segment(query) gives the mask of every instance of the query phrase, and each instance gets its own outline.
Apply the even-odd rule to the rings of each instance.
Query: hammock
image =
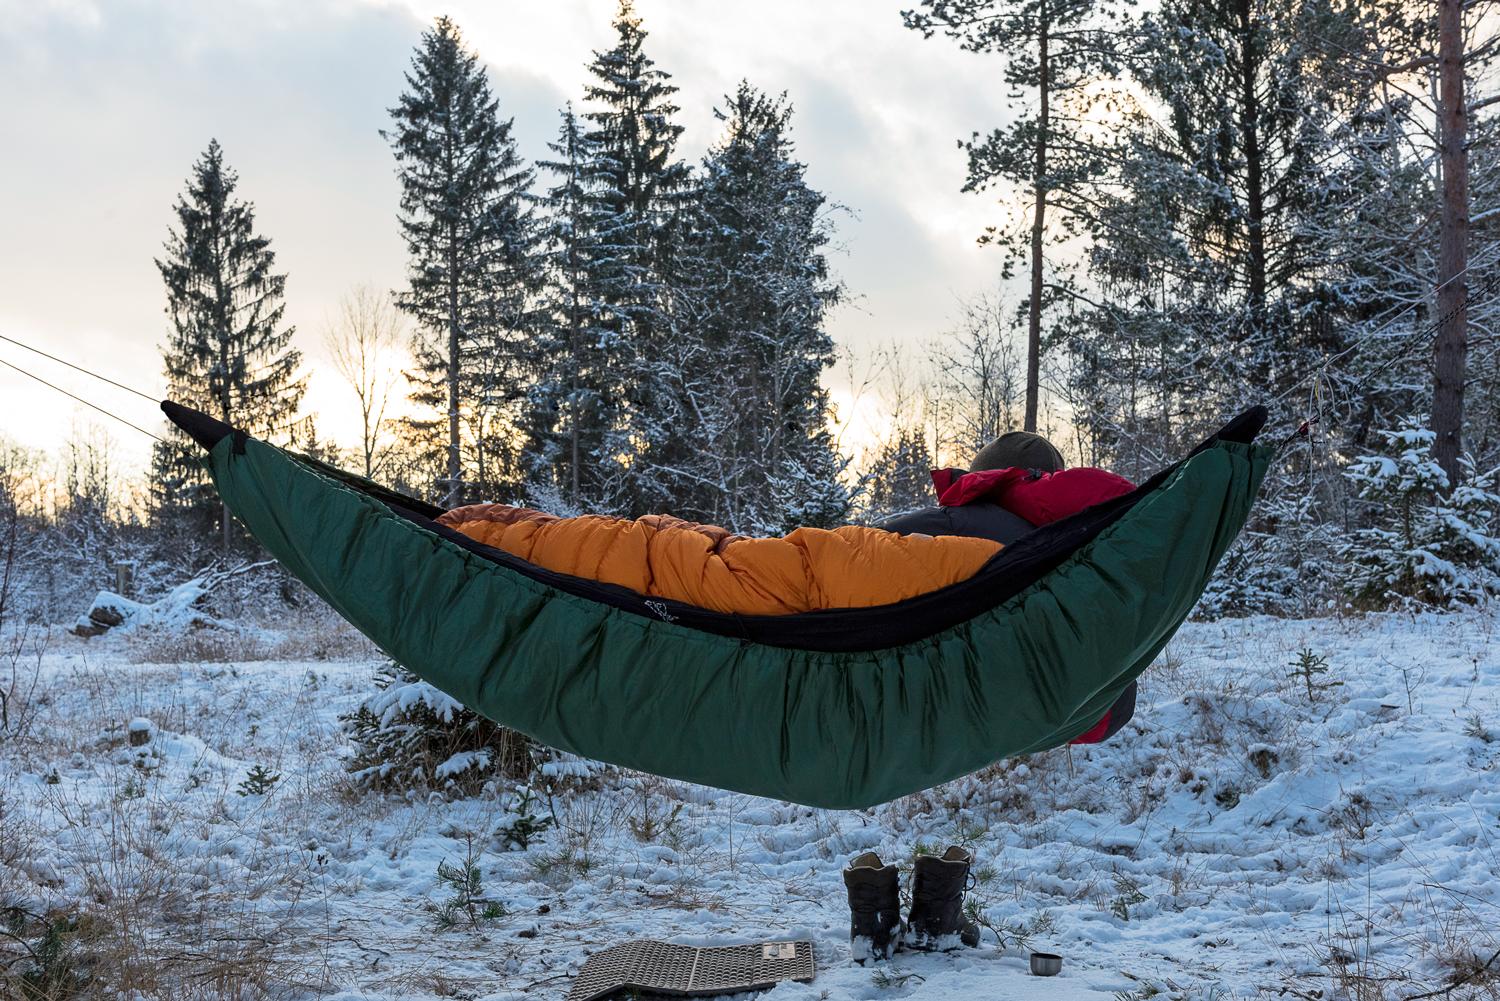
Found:
[[[1002,758],[1059,746],[1090,729],[1175,634],[1246,518],[1274,450],[1252,443],[1267,417],[1261,406],[1242,414],[1193,452],[1126,495],[1036,530],[1000,552],[968,580],[891,605],[759,617],[718,612],[540,568],[434,522],[444,510],[262,442],[198,412],[164,401],[165,414],[209,452],[206,464],[225,504],[271,554],[395,660],[477,712],[553,747],[656,774],[826,808],[866,808],[971,772]]]

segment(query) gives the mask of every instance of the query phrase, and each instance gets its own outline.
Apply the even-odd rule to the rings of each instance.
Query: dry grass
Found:
[[[40,667],[51,637],[47,631],[24,625],[18,628],[0,632],[0,746],[24,742],[29,736],[36,717],[42,706],[45,694],[40,686]]]
[[[24,804],[13,796],[0,802],[0,997],[31,1001],[119,996],[168,1001],[232,997],[252,1001],[292,986],[313,990],[327,986],[327,965],[316,936],[327,902],[309,853],[287,847],[287,818],[270,811],[246,811],[231,789],[233,776],[202,774],[219,787],[213,796],[182,796],[183,774],[162,768],[160,758],[144,752],[131,761],[120,723],[137,715],[171,717],[142,696],[153,680],[138,673],[83,669],[65,680],[72,699],[42,688],[32,739],[12,759],[20,769],[48,777]],[[277,752],[289,758],[307,753],[293,736]],[[285,721],[293,735],[299,722],[295,705]],[[103,784],[75,780],[86,773],[102,775]],[[193,715],[211,719],[212,710]]]
[[[230,663],[260,661],[363,661],[380,657],[380,651],[357,630],[325,608],[313,607],[301,609],[264,631],[251,626],[234,632],[210,628],[198,628],[185,633],[166,630],[143,630],[126,638],[128,659],[136,663],[180,664],[201,663]]]
[[[654,911],[653,927],[690,927],[693,912],[740,915],[759,922],[767,899],[833,921],[841,904],[829,867],[877,839],[978,847],[977,891],[993,939],[1018,944],[1086,911],[1090,920],[1151,921],[1153,909],[1179,914],[1248,898],[1250,913],[1270,913],[1263,886],[1220,866],[1225,849],[1207,832],[1176,830],[1155,842],[1079,837],[1076,830],[1146,819],[1173,797],[1193,797],[1217,813],[1328,749],[1309,747],[1299,728],[1319,713],[1293,681],[1254,688],[1241,677],[1211,677],[1177,657],[1147,693],[1175,715],[1171,733],[1145,729],[1101,753],[1054,751],[1005,762],[867,814],[828,812],[709,794],[677,782],[608,769],[555,778],[537,774],[538,811],[554,823],[531,851],[510,854],[491,836],[506,820],[499,796],[454,799],[417,790],[378,796],[354,788],[331,753],[329,688],[304,666],[252,666],[243,646],[219,664],[182,664],[193,654],[175,648],[127,669],[83,669],[35,693],[36,718],[11,757],[35,775],[57,768],[63,780],[23,803],[0,787],[0,899],[24,907],[20,931],[0,941],[0,998],[20,997],[18,981],[56,931],[56,967],[89,979],[86,991],[64,977],[34,998],[57,1001],[123,988],[148,999],[259,998],[332,986],[454,996],[545,980],[607,917],[566,903],[580,883],[590,899],[611,899],[609,921],[635,907]],[[1388,831],[1402,818],[1393,797],[1351,789],[1335,794],[1316,823],[1286,832],[1285,858],[1266,861],[1260,877],[1311,880],[1322,863],[1330,885],[1326,931],[1299,919],[1298,934],[1262,950],[1284,960],[1216,995],[1210,986],[1137,981],[1121,997],[1208,1000],[1249,995],[1327,1001],[1404,1001],[1428,993],[1454,1001],[1500,1001],[1496,907],[1444,886],[1435,866],[1419,893],[1396,890],[1350,907],[1368,860],[1407,851]],[[484,846],[487,881],[499,871],[551,906],[545,921],[528,913],[482,941],[400,923],[426,907],[420,890],[395,900],[379,853],[396,862],[469,832]],[[261,807],[249,810],[234,791],[240,775],[207,772],[189,804],[156,768],[116,762],[111,784],[84,792],[68,782],[69,758],[108,762],[122,749],[122,722],[140,714],[167,730],[203,737],[219,753],[287,775]],[[1243,942],[1205,941],[1196,972],[1207,978]],[[513,937],[528,922],[543,929],[551,959],[538,963],[533,940]],[[1288,653],[1268,643],[1253,654],[1273,673]],[[806,860],[797,871],[764,861],[769,855]],[[328,857],[350,869],[335,879],[322,875]],[[466,956],[467,972],[448,972],[452,954]],[[206,678],[219,686],[212,696],[193,694]],[[490,961],[498,965],[494,979],[472,974]],[[1422,873],[1422,860],[1401,854],[1402,864]],[[223,852],[203,852],[204,831]],[[753,887],[754,902],[738,897],[740,884]]]

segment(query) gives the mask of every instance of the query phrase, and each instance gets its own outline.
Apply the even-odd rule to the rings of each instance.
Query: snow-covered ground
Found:
[[[494,832],[507,822],[505,794],[455,800],[362,793],[350,785],[336,716],[369,691],[372,662],[137,663],[128,640],[54,638],[43,658],[29,737],[0,744],[0,896],[33,914],[80,918],[67,940],[115,980],[121,997],[559,998],[590,951],[634,936],[705,945],[804,937],[814,941],[820,970],[812,985],[785,984],[763,996],[777,1001],[862,998],[1407,998],[1460,983],[1446,998],[1500,995],[1500,920],[1500,615],[1481,612],[1442,617],[1381,617],[1305,622],[1262,619],[1190,624],[1144,679],[1137,719],[1107,745],[1002,762],[979,774],[869,812],[823,812],[604,768],[553,800],[559,825],[526,850],[506,850]],[[873,968],[849,964],[841,864],[865,848],[908,864],[915,848],[958,842],[976,850],[980,906],[991,928],[981,948],[952,955],[907,955]],[[453,896],[436,871],[473,851],[482,875],[477,927],[462,913],[446,928],[438,914]],[[1064,975],[1044,981],[1026,974],[1027,948],[1063,953]],[[1314,694],[1290,673],[1302,650],[1327,661]],[[136,718],[151,721],[150,740],[131,748],[126,731]],[[33,919],[27,947],[41,950]]]

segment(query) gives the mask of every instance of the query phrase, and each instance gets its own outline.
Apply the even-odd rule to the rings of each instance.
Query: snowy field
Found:
[[[803,936],[814,940],[820,972],[812,985],[783,984],[766,999],[972,998],[1135,999],[1500,997],[1500,901],[1500,649],[1496,613],[1300,622],[1260,619],[1189,625],[1144,679],[1137,719],[1106,746],[1034,755],[869,812],[822,812],[610,769],[580,767],[550,804],[559,825],[522,851],[494,834],[514,820],[509,797],[380,796],[351,786],[337,716],[367,694],[375,662],[261,661],[170,663],[171,645],[50,637],[31,699],[9,704],[11,719],[32,711],[23,736],[0,745],[0,899],[29,913],[0,948],[0,993],[42,959],[97,973],[110,988],[87,987],[80,996],[136,998],[560,998],[590,951],[632,936],[708,945]],[[990,927],[979,950],[909,957],[867,969],[849,964],[841,864],[865,848],[909,865],[914,848],[958,842],[975,848],[982,913]],[[437,868],[473,857],[482,878],[472,908],[457,907]],[[1064,976],[1046,981],[1025,973],[1028,948],[1063,953]],[[1318,690],[1289,675],[1302,650],[1327,659]],[[126,730],[135,718],[151,721],[150,740],[131,748]]]

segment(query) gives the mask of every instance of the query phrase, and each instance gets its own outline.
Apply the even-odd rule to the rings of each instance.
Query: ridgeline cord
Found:
[[[0,359],[0,364],[34,380],[92,409],[160,442],[165,443],[165,439],[100,406],[70,392],[4,359]]]
[[[1324,415],[1323,389],[1329,367],[1335,362],[1360,353],[1372,338],[1383,334],[1407,314],[1419,308],[1418,304],[1412,304],[1381,326],[1374,334],[1357,341],[1330,357],[1326,355],[1317,369],[1270,400],[1271,405],[1278,404],[1310,380],[1311,414],[1276,447],[1278,452],[1284,451],[1299,439],[1310,439],[1313,428],[1320,423]],[[1411,346],[1437,330],[1456,313],[1488,297],[1500,282],[1498,273],[1465,297],[1465,301],[1407,336],[1410,340],[1407,346],[1399,349],[1388,360],[1364,377],[1382,374],[1398,362],[1403,361]],[[0,333],[0,340],[16,346],[154,403],[160,402],[156,397]],[[1,358],[0,363],[64,395],[159,441],[164,439],[97,405],[57,386]],[[1462,278],[1477,266],[1477,261],[1472,263],[1436,287],[1434,293]]]
[[[161,402],[158,398],[129,386],[47,353],[1,333],[0,339],[34,353],[52,361],[129,392],[148,400],[155,404]]]
[[[1317,414],[1304,420],[1298,427],[1275,446],[1275,450],[1278,454],[1284,451],[1301,439],[1310,438],[1313,427],[1320,422],[1321,414]]]
[[[1397,350],[1393,356],[1365,377],[1382,374],[1396,363],[1404,360],[1412,345],[1425,339],[1427,335],[1434,333],[1451,317],[1488,297],[1500,282],[1500,274],[1495,274],[1467,296],[1462,304],[1449,310],[1406,336],[1409,344]],[[1357,355],[1372,341],[1391,329],[1408,314],[1420,308],[1420,304],[1415,303],[1408,306],[1373,333],[1357,341],[1330,357],[1325,358],[1317,371],[1303,378],[1272,399],[1271,403],[1278,403],[1303,387],[1309,379],[1321,378],[1332,364],[1352,355]],[[1435,288],[1436,292],[1462,277],[1476,265],[1472,264]]]

